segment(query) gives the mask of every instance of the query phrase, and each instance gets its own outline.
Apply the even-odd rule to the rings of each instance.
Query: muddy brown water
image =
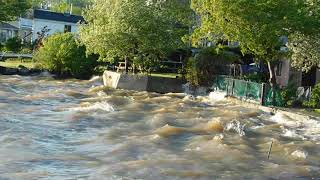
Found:
[[[103,90],[94,86],[102,85],[96,82],[73,80],[54,80],[47,74],[33,77],[9,76],[0,76],[0,179],[58,179],[148,179],[153,180],[178,179],[320,179],[320,124],[318,119],[292,119],[282,114],[270,115],[256,109],[252,109],[224,100],[222,94],[214,93],[207,97],[192,97],[181,94],[162,94],[121,90]],[[270,142],[274,141],[270,159],[267,158]]]

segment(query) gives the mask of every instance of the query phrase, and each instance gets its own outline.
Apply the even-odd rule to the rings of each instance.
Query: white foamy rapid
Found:
[[[209,96],[209,100],[213,102],[217,102],[225,100],[226,94],[225,92],[213,91],[215,92],[210,92]]]
[[[241,136],[245,136],[245,129],[244,131],[246,124],[241,124],[240,121],[235,120],[227,124],[226,129],[228,131],[234,131],[238,133],[240,137]]]
[[[300,150],[297,150],[293,152],[292,151],[291,156],[293,156],[295,158],[306,159],[308,155],[308,153],[304,151]]]
[[[102,102],[97,102],[91,105],[83,107],[70,108],[69,111],[80,111],[85,112],[96,111],[100,110],[101,111],[112,112],[116,111],[114,109],[108,102],[104,101]]]
[[[101,80],[102,82],[102,77],[98,76],[94,76],[88,81],[91,82],[100,81]]]
[[[319,119],[315,119],[296,117],[294,116],[290,117],[284,113],[278,112],[275,115],[270,118],[270,122],[271,121],[281,124],[284,133],[283,136],[295,138],[300,138],[303,140],[309,139],[310,140],[320,140],[320,121]]]

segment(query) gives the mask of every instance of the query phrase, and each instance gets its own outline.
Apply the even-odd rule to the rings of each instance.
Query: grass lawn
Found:
[[[0,61],[0,66],[12,68],[18,68],[19,65],[25,66],[26,67],[30,69],[30,68],[34,68],[35,63],[30,59],[23,59],[23,62],[21,62],[21,59],[8,59],[5,61]]]

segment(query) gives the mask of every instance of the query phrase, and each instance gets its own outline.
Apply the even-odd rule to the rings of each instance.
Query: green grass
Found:
[[[17,68],[21,65],[26,67],[30,69],[33,68],[34,68],[35,64],[31,59],[23,59],[23,61],[20,60],[22,59],[8,59],[5,61],[0,61],[0,66],[11,68]]]

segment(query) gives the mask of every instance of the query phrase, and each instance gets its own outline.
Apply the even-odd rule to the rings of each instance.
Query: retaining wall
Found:
[[[149,76],[141,75],[125,74],[109,71],[105,71],[103,75],[103,79],[104,83],[105,86],[119,89],[123,89],[139,91],[144,91],[162,93],[181,93],[184,91],[182,86],[185,82],[183,80],[179,79],[172,78],[158,77]]]

